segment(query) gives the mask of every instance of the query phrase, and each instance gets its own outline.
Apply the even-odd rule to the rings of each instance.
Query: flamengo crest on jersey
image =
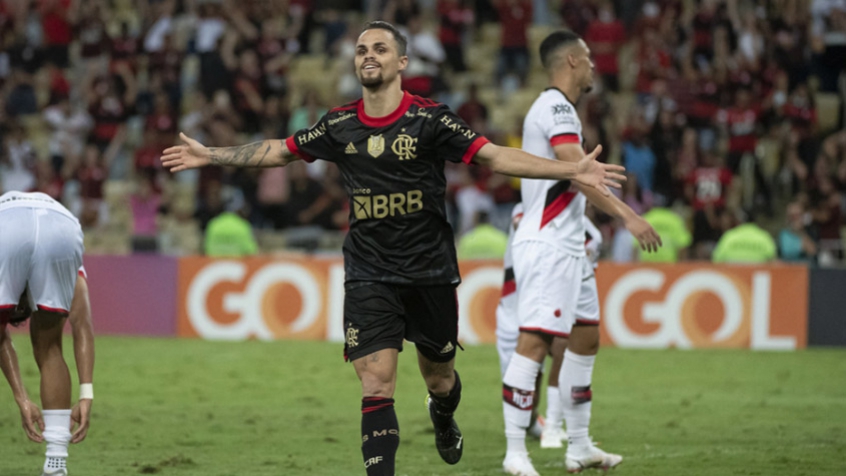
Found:
[[[582,219],[585,208],[585,197],[571,186],[570,181],[561,181],[525,178],[520,180],[524,216],[514,238],[515,243],[526,241],[544,241],[574,256],[585,256],[585,231]],[[549,88],[541,93],[535,101],[526,116],[523,129],[523,151],[552,160],[556,160],[554,146],[561,144],[582,144],[582,126],[575,107],[559,89]]]

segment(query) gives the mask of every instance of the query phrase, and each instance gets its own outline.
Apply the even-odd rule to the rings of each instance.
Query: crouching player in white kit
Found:
[[[87,436],[93,392],[94,345],[87,286],[82,266],[83,236],[79,223],[68,210],[45,194],[10,192],[0,196],[0,365],[21,411],[23,427],[28,437],[35,442],[47,441],[43,475],[67,475],[66,463],[68,444],[82,441]],[[21,380],[17,357],[7,329],[7,324],[19,324],[29,317],[33,352],[41,374],[41,399],[44,410],[43,417],[37,406],[30,401]],[[80,386],[80,402],[71,410],[71,383],[69,371],[62,353],[62,332],[67,316],[71,321]]]
[[[621,456],[604,452],[592,444],[589,434],[591,411],[591,380],[595,357],[599,346],[599,307],[593,268],[585,253],[583,218],[586,198],[603,211],[622,220],[626,227],[649,252],[660,245],[660,238],[650,225],[620,200],[565,181],[523,179],[521,189],[525,213],[515,233],[512,248],[520,325],[517,347],[503,378],[503,407],[508,448],[503,466],[508,474],[526,476],[538,476],[528,456],[525,439],[534,403],[536,377],[555,337],[567,337],[569,341],[559,376],[561,406],[567,428],[568,440],[565,464],[568,471],[577,473],[586,468],[611,468],[623,461]],[[583,93],[590,90],[593,80],[593,66],[587,44],[574,33],[561,30],[550,35],[541,43],[540,58],[549,75],[551,87],[540,94],[525,117],[523,133],[523,150],[553,160],[574,162],[583,158],[581,124],[576,112],[575,103]]]
[[[558,379],[568,339],[561,337],[555,337],[550,347],[549,355],[551,359],[547,389],[545,418],[535,418],[539,406],[542,370],[539,373],[535,387],[535,397],[529,433],[540,437],[540,448],[563,448],[562,441],[568,437],[562,426],[563,418],[558,388]],[[517,346],[520,322],[517,313],[517,292],[510,249],[514,233],[523,215],[522,204],[518,203],[512,211],[512,225],[509,231],[508,244],[503,261],[504,279],[501,297],[496,310],[496,326],[497,348],[499,356],[502,376],[504,376],[512,356]],[[585,230],[585,248],[587,256],[596,268],[603,239],[601,233],[586,215],[583,219]]]

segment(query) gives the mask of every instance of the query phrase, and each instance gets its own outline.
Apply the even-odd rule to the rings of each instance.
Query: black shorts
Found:
[[[455,285],[429,286],[406,286],[375,282],[362,283],[358,282],[345,286],[344,318],[345,338],[345,360],[352,361],[383,349],[392,348],[402,351],[404,339],[415,343],[419,352],[432,362],[447,362],[453,359],[458,345],[458,309]]]

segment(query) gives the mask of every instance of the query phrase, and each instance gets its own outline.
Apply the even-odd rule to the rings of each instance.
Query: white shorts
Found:
[[[79,268],[82,264],[83,247],[83,234],[79,224],[75,219],[52,209],[18,207],[0,211],[0,310],[14,309],[25,289],[29,287],[31,309],[67,314],[70,309]]]
[[[547,243],[536,241],[527,241],[513,245],[514,269],[518,300],[517,307],[521,331],[534,331],[562,337],[568,337],[574,324],[599,325],[599,308],[597,287],[592,264],[589,258],[570,255]]]

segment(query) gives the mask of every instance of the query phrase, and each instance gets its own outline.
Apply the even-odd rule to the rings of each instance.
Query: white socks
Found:
[[[590,447],[589,428],[591,413],[591,379],[595,356],[584,356],[573,353],[568,349],[565,354],[559,377],[560,400],[562,404],[562,412],[566,421],[567,431],[569,441],[568,452],[572,449],[581,449]]]
[[[507,454],[514,453],[528,453],[525,442],[526,430],[531,425],[531,418],[534,401],[534,391],[536,378],[541,368],[541,364],[514,352],[503,379],[503,409],[505,424],[505,434],[507,441]]]
[[[558,387],[547,386],[547,405],[545,425],[546,428],[561,429],[563,417],[562,412],[562,403]]]
[[[68,447],[71,437],[70,429],[71,421],[71,409],[65,410],[44,410],[42,412],[45,425],[45,429],[43,435],[46,442],[46,460],[44,466],[44,471],[48,473],[48,469],[56,469],[65,467],[65,461],[68,455]]]

